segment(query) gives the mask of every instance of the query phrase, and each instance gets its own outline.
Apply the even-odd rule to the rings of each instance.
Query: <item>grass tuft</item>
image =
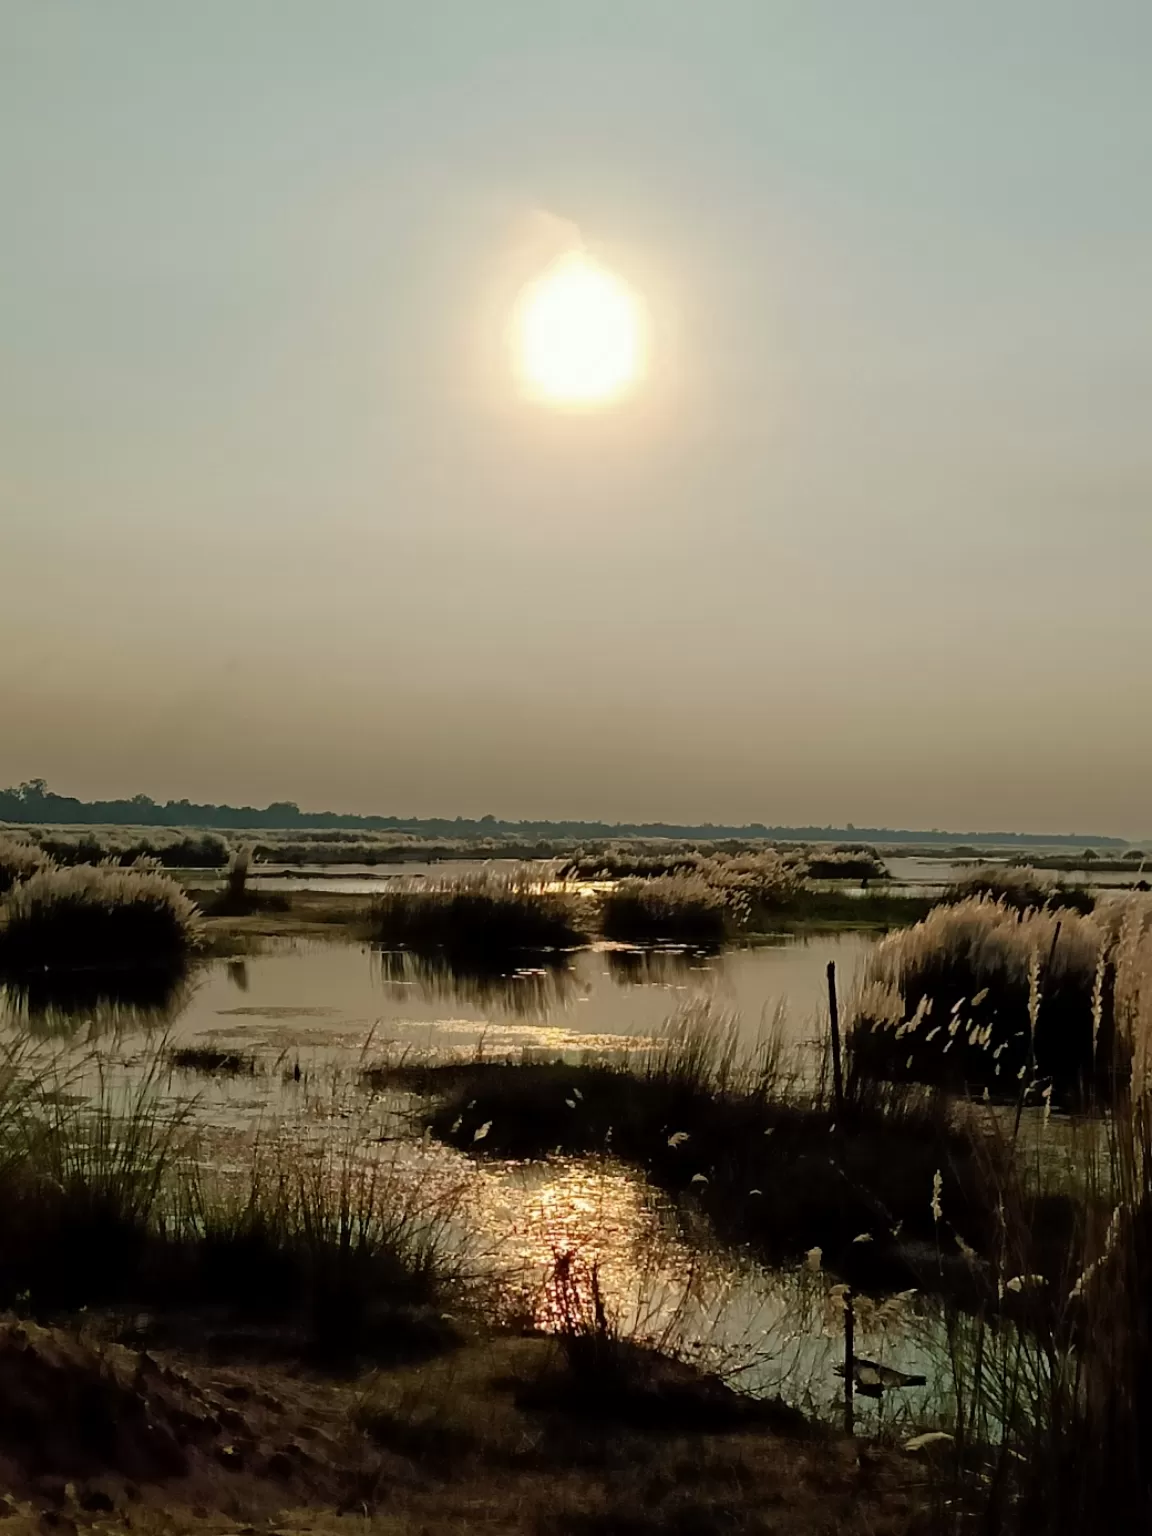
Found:
[[[580,920],[577,896],[563,888],[555,889],[534,875],[482,873],[454,882],[399,882],[374,901],[369,915],[372,938],[386,948],[411,950],[417,953],[441,952],[464,961],[541,949],[565,949],[581,943],[586,936]]]
[[[201,936],[199,910],[174,881],[144,862],[129,869],[104,865],[40,870],[13,888],[4,905],[0,941],[0,963],[8,975],[22,976],[37,972],[74,969],[109,972],[131,967],[170,969],[185,963]]]
[[[674,874],[649,878],[629,878],[621,881],[603,897],[601,908],[601,929],[606,938],[627,942],[667,941],[712,946],[721,944],[736,933],[737,920],[728,895],[697,874]]]

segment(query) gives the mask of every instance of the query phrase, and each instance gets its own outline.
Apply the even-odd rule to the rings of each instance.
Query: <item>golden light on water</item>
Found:
[[[598,406],[613,402],[633,388],[643,374],[643,329],[641,305],[622,281],[581,253],[570,253],[553,264],[544,274],[524,290],[514,315],[513,344],[516,366],[526,393],[541,402],[559,406]]]

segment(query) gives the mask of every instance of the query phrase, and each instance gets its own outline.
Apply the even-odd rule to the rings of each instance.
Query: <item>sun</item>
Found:
[[[582,254],[572,253],[560,259],[523,291],[513,321],[513,346],[517,371],[527,394],[536,399],[557,406],[594,406],[610,403],[625,394],[639,379],[643,365],[643,331],[640,304],[621,280]]]

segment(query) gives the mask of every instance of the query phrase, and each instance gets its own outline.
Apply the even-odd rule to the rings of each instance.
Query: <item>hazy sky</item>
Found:
[[[377,812],[868,823],[1148,833],[1152,826],[1152,204],[1151,9],[1146,0],[423,0],[0,1],[0,784],[42,774],[61,792],[268,801]],[[649,379],[630,401],[598,413],[554,413],[515,394],[504,336],[507,313],[550,239],[571,236],[644,296],[653,332]]]

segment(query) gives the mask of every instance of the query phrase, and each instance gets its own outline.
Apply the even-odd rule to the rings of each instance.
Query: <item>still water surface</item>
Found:
[[[433,1053],[478,1047],[497,1054],[525,1047],[569,1052],[627,1044],[628,1037],[651,1038],[670,1016],[689,1003],[704,1000],[738,1017],[748,1042],[781,1010],[789,1036],[798,1043],[816,1034],[825,1000],[826,962],[835,960],[843,988],[851,985],[873,940],[853,933],[737,949],[718,954],[598,947],[582,950],[554,965],[532,965],[506,976],[462,973],[400,953],[383,953],[366,946],[325,943],[284,945],[267,954],[212,966],[171,1024],[180,1041],[210,1036],[252,1049],[360,1050],[369,1037]]]

